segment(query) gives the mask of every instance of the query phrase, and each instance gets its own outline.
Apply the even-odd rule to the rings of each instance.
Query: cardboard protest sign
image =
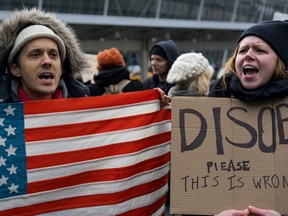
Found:
[[[170,212],[174,214],[186,214],[213,215],[227,209],[245,209],[249,204],[261,208],[273,209],[283,214],[288,214],[288,98],[262,102],[249,102],[236,99],[226,98],[191,97],[172,97],[172,133],[171,156],[171,207]]]

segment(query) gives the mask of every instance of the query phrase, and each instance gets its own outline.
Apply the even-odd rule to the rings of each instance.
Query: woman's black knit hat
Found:
[[[242,33],[238,39],[237,44],[241,41],[244,37],[253,35],[258,37],[267,42],[280,58],[283,62],[285,65],[286,69],[288,69],[288,21],[272,20],[274,21],[264,21],[257,24],[247,29]]]

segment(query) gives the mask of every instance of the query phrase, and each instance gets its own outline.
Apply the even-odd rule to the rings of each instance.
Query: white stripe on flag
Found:
[[[151,215],[152,216],[158,216],[163,215],[163,212],[165,212],[165,202],[156,212]]]

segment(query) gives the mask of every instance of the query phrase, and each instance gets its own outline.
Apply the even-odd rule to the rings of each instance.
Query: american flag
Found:
[[[170,166],[171,112],[170,108],[160,109],[159,94],[157,90],[142,91],[106,96],[37,101],[22,103],[9,103],[0,105],[0,215],[102,215],[163,215],[168,188],[168,181]]]

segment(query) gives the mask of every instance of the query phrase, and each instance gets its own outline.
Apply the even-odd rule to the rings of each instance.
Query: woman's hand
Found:
[[[249,211],[248,209],[240,210],[231,209],[229,210],[225,210],[214,216],[247,216],[249,215]]]
[[[164,92],[164,91],[159,88],[154,88],[157,89],[159,91],[160,95],[160,107],[161,109],[166,106],[170,104],[170,102],[171,98],[168,97]]]
[[[268,209],[263,209],[257,208],[253,206],[248,206],[248,208],[243,210],[235,210],[233,209],[229,210],[225,210],[214,216],[248,216],[281,216],[281,214],[276,211]]]
[[[257,208],[253,206],[248,206],[248,209],[251,214],[261,216],[281,216],[281,214],[273,210],[263,209]]]

